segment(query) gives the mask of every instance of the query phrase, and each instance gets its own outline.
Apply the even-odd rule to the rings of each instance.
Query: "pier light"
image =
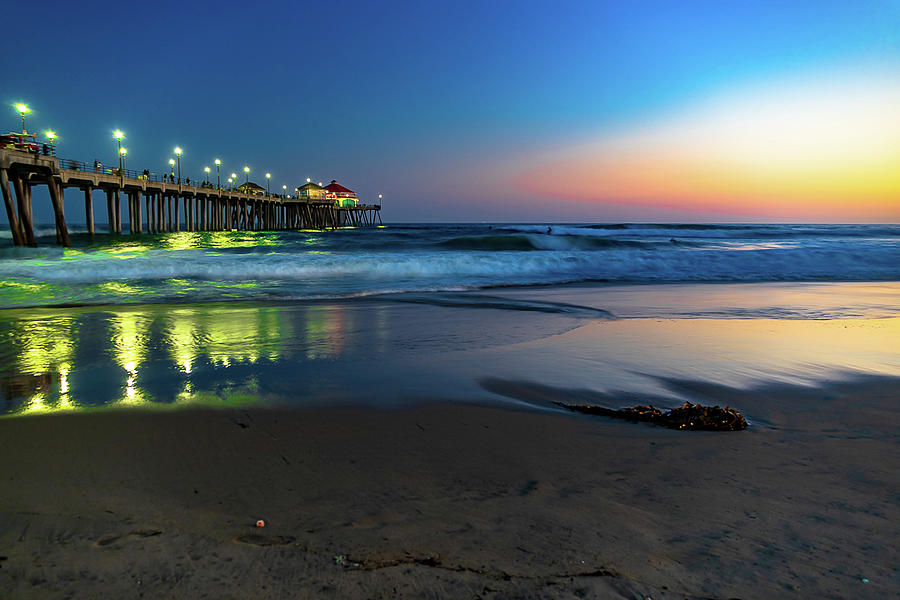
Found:
[[[125,161],[127,153],[127,148],[120,148],[119,152],[120,156],[120,176],[124,176]]]
[[[174,153],[176,154],[177,168],[177,181],[180,185],[181,181],[180,160],[182,152],[183,152],[181,148],[176,146],[174,149]]]
[[[243,170],[245,174],[246,182],[249,183],[249,176],[250,168],[247,166],[246,165],[243,169]]]
[[[271,174],[267,172],[265,175],[267,182],[267,191],[266,193],[268,197],[270,194],[270,182]]]
[[[221,189],[220,182],[220,170],[221,160],[217,158],[214,162],[216,166],[217,178],[217,189]]]
[[[233,190],[233,184],[232,186],[233,180],[234,179],[230,177],[227,180],[228,185],[229,183],[229,189]]]
[[[25,122],[25,115],[30,113],[31,111],[27,104],[22,103],[18,103],[14,105],[16,110],[20,114],[22,122],[22,133],[25,134],[27,133]]]
[[[319,183],[318,181],[318,185],[321,187],[323,184],[324,183],[320,181]]]
[[[49,142],[49,152],[50,156],[54,156],[53,148],[54,142],[58,135],[52,130],[48,130],[44,132]]]
[[[311,178],[307,177],[306,179],[307,183],[310,183],[311,182]]]
[[[287,186],[285,183],[283,186],[282,184],[283,191],[283,195],[286,196],[287,196],[286,189],[287,191]]]
[[[121,140],[125,137],[124,133],[120,130],[116,129],[113,133],[113,136],[117,143],[118,152],[119,160],[119,166],[120,170],[123,168],[121,151],[122,147],[121,144]]]
[[[209,183],[209,178],[211,170],[210,167],[206,166],[205,168],[204,166],[204,171],[206,174],[206,182]]]
[[[127,148],[121,148],[119,151],[119,153],[123,156],[127,155]]]

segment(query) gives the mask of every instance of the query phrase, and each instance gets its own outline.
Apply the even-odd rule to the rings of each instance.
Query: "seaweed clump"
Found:
[[[607,416],[635,422],[647,422],[657,425],[680,430],[721,431],[737,431],[746,429],[748,425],[743,415],[737,410],[730,407],[706,406],[686,402],[683,406],[663,411],[650,405],[646,406],[641,405],[619,409],[612,409],[590,404],[570,405],[560,402],[554,402],[558,405],[572,411],[586,414]]]

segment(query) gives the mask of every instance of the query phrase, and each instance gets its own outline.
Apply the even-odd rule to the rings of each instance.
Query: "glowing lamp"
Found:
[[[269,179],[271,178],[271,174],[270,173],[266,173],[265,176],[268,180]]]
[[[181,148],[179,147],[175,147],[174,152],[177,156],[180,156],[182,153],[183,152]]]
[[[245,173],[249,173],[250,171],[249,167],[247,166],[246,165],[243,169],[243,170]]]
[[[214,162],[217,166],[220,165],[221,165],[221,160],[217,158]]]
[[[236,179],[237,176],[236,173],[232,173],[231,176],[232,179]]]
[[[120,154],[124,156],[125,155],[127,154],[127,148],[121,148],[119,152],[120,152]]]
[[[124,133],[120,130],[115,130],[113,135],[115,139],[120,140],[124,138]]]
[[[15,108],[20,114],[24,116],[26,114],[30,113],[31,111],[27,104],[21,103],[16,103]]]
[[[169,161],[168,161],[170,166],[174,166],[175,164],[175,160],[173,159],[169,159]]]
[[[56,139],[57,135],[54,131],[50,130],[49,130],[45,132],[45,136],[50,140],[52,141]]]
[[[206,166],[208,167],[204,167],[204,170],[207,174],[210,173],[211,170],[210,167]]]
[[[311,178],[307,177],[306,179],[307,183],[311,182]]]

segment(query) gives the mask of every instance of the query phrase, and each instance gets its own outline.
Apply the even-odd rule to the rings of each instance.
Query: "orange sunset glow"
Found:
[[[655,120],[531,158],[533,166],[516,177],[519,188],[561,199],[594,202],[610,202],[778,219],[896,221],[900,216],[900,65],[888,68],[795,78],[717,95]]]

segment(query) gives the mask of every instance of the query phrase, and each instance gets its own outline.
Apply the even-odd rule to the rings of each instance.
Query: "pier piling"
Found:
[[[248,194],[231,190],[182,184],[163,179],[155,180],[135,172],[104,169],[96,162],[91,169],[88,164],[17,149],[0,148],[0,185],[13,242],[16,246],[35,245],[32,187],[46,185],[49,189],[59,245],[69,246],[71,242],[65,219],[64,189],[74,187],[83,191],[86,229],[90,235],[96,234],[92,195],[97,188],[105,193],[110,234],[122,234],[122,192],[126,195],[129,234],[142,234],[145,226],[148,233],[176,232],[182,230],[181,218],[183,213],[185,231],[328,229],[346,226],[360,227],[375,226],[376,218],[381,222],[380,205],[337,207],[331,202]]]

